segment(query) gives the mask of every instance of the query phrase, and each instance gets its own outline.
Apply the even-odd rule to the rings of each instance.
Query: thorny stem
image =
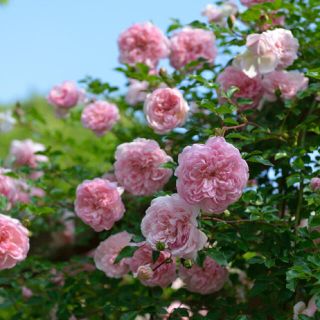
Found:
[[[164,264],[170,263],[172,260],[172,256],[170,253],[170,257],[169,257],[163,261],[157,266],[151,271],[155,271]]]

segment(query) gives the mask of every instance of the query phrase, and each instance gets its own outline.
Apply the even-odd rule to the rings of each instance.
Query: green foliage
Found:
[[[241,99],[235,102],[232,98],[239,88],[232,88],[222,94],[226,101],[220,105],[215,91],[220,89],[215,79],[224,66],[209,66],[201,61],[193,62],[180,71],[168,72],[162,69],[158,75],[149,75],[149,68],[141,63],[134,67],[125,65],[116,69],[128,78],[147,81],[152,89],[163,83],[181,90],[188,102],[195,102],[198,108],[186,123],[184,132],[174,131],[162,136],[156,135],[145,123],[141,116],[142,106],[130,107],[117,87],[94,77],[87,77],[80,81],[87,91],[101,98],[106,98],[119,105],[121,120],[110,133],[98,138],[80,125],[81,108],[75,108],[67,119],[56,119],[51,109],[42,98],[34,98],[13,107],[18,124],[14,130],[1,136],[0,156],[5,161],[11,140],[30,138],[47,146],[45,153],[50,160],[44,167],[45,175],[38,180],[28,182],[45,190],[47,194],[43,199],[32,198],[31,203],[14,206],[7,214],[20,219],[32,232],[29,258],[11,270],[0,271],[0,319],[43,319],[52,314],[63,320],[75,315],[79,319],[135,319],[139,315],[151,314],[153,319],[159,319],[174,300],[190,307],[189,311],[182,305],[172,313],[170,319],[180,319],[191,311],[191,319],[283,320],[292,319],[293,307],[298,301],[306,302],[313,296],[320,297],[320,255],[318,242],[320,221],[320,193],[312,192],[309,186],[311,178],[320,174],[320,103],[314,99],[320,92],[320,4],[318,0],[277,0],[273,2],[253,6],[238,16],[247,25],[240,27],[230,21],[225,27],[194,21],[189,24],[215,32],[220,50],[227,58],[242,50],[246,35],[255,32],[257,26],[268,20],[271,12],[277,10],[286,15],[286,27],[292,31],[300,44],[300,56],[291,68],[306,72],[310,78],[308,89],[292,100],[265,103],[261,110],[249,110],[236,114],[237,106],[252,102]],[[140,223],[152,199],[156,196],[175,193],[175,176],[171,179],[162,192],[149,197],[137,197],[124,193],[123,198],[126,208],[125,216],[112,230],[96,233],[76,218],[75,243],[58,245],[63,227],[61,220],[65,210],[74,210],[75,188],[84,180],[100,176],[111,170],[117,145],[141,137],[153,139],[174,159],[164,167],[175,169],[179,155],[184,147],[196,142],[202,143],[215,134],[224,135],[227,141],[238,147],[249,166],[252,185],[246,189],[240,200],[219,216],[209,216],[203,213],[198,222],[202,230],[208,235],[209,245],[199,253],[195,262],[183,259],[180,263],[191,267],[192,262],[202,266],[207,255],[230,269],[230,278],[223,289],[215,294],[202,296],[181,289],[144,287],[135,277],[127,276],[122,279],[110,279],[92,266],[92,258],[86,255],[111,234],[125,230],[135,235],[134,242],[142,241]],[[136,247],[126,247],[119,254],[116,261],[132,256]],[[169,35],[182,26],[180,20],[173,20],[167,31]],[[10,175],[27,179],[27,168],[21,168]],[[22,296],[22,285],[33,290],[33,296],[27,299]],[[6,198],[0,197],[0,206],[3,212],[8,206]],[[160,251],[153,251],[153,260],[157,261]],[[308,227],[300,227],[303,219],[308,220]],[[193,73],[187,73],[192,66],[199,66]],[[199,310],[207,310],[207,316],[199,315]],[[320,319],[319,311],[313,319]],[[301,314],[300,319],[309,319]]]

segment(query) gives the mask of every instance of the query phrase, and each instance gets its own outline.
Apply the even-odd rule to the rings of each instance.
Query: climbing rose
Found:
[[[128,90],[125,99],[126,101],[129,105],[134,106],[140,103],[144,102],[145,99],[147,95],[147,92],[149,85],[147,81],[141,81],[133,79],[130,79],[129,82]]]
[[[188,258],[195,258],[198,251],[202,249],[207,242],[207,238],[205,234],[197,228],[197,221],[196,219],[199,214],[199,208],[192,206],[187,203],[177,194],[159,197],[153,200],[149,208],[147,209],[146,214],[141,223],[141,230],[147,241],[151,245],[153,249],[157,249],[157,244],[160,243],[164,244],[167,251],[171,252],[173,256]]]
[[[212,137],[204,144],[195,144],[184,148],[178,159],[179,164],[175,172],[177,178],[177,190],[179,195],[190,204],[197,205],[206,212],[213,213],[221,213],[231,204],[239,199],[248,181],[248,167],[246,161],[242,159],[239,150],[232,145],[226,142],[224,138],[220,137]]]
[[[122,232],[118,233],[110,236],[105,240],[101,242],[95,251],[94,255],[94,259],[96,267],[100,270],[104,272],[108,277],[115,278],[119,278],[128,273],[129,271],[129,265],[131,258],[124,258],[118,263],[114,263],[118,255],[123,248],[128,246],[133,236],[125,231]]]
[[[75,106],[83,99],[84,95],[83,91],[77,88],[76,84],[71,81],[66,81],[61,84],[54,86],[49,93],[48,98],[48,102],[55,107],[56,107],[57,115],[62,116],[66,115],[69,109]]]
[[[171,130],[184,124],[186,120],[189,109],[187,102],[184,99],[181,93],[177,89],[167,88],[159,88],[154,91],[150,94],[147,97],[144,104],[144,112],[146,116],[149,125],[156,133],[160,134],[164,134],[170,132]]]
[[[76,193],[75,210],[77,214],[83,222],[91,226],[95,231],[99,232],[103,230],[109,230],[113,227],[114,223],[122,218],[125,211],[116,183],[112,183],[105,179],[96,178],[92,180],[86,180],[77,187]]]
[[[90,104],[83,110],[81,118],[83,126],[91,130],[98,136],[105,135],[106,131],[110,131],[114,125],[120,118],[118,108],[116,105],[109,103],[105,101],[97,101]]]
[[[268,2],[273,2],[273,0],[240,0],[241,3],[245,6],[249,7],[254,5],[263,3]]]
[[[262,83],[265,91],[265,96],[267,100],[272,101],[276,101],[277,97],[276,96],[276,91],[280,90],[281,94],[281,98],[287,100],[291,99],[295,97],[299,91],[302,91],[306,89],[308,85],[308,78],[304,77],[304,74],[297,71],[274,71],[264,76]]]
[[[210,31],[195,28],[185,27],[179,32],[175,33],[171,39],[171,47],[170,62],[173,67],[177,69],[180,69],[189,63],[197,60],[200,58],[206,59],[205,60],[212,64],[216,56],[215,35]]]
[[[148,21],[147,23],[135,24],[120,34],[118,41],[119,51],[120,49],[120,55],[119,59],[121,63],[132,65],[139,63],[143,63],[152,68],[156,67],[160,59],[165,58],[169,55],[169,41],[159,29]]]
[[[208,4],[205,8],[202,13],[202,16],[208,17],[207,18],[209,22],[213,22],[222,26],[226,25],[227,18],[230,17],[234,22],[235,20],[235,15],[237,14],[238,10],[237,5],[231,2],[225,2],[227,3],[223,3],[221,6],[217,6],[210,4]]]
[[[20,166],[27,166],[33,169],[37,168],[41,162],[47,162],[48,158],[46,156],[36,153],[45,151],[45,146],[39,143],[34,142],[30,139],[21,141],[17,140],[13,140],[11,143],[10,152],[10,157],[15,165]]]
[[[313,191],[317,191],[320,190],[320,179],[319,177],[315,177],[311,179],[310,186]]]
[[[150,195],[157,191],[161,190],[163,186],[167,183],[172,174],[172,170],[160,167],[164,164],[172,160],[159,146],[157,141],[139,138],[132,142],[119,145],[117,148],[115,156],[116,160],[114,167],[116,177],[120,185],[127,191],[134,195]]]
[[[199,293],[204,295],[213,293],[219,291],[223,286],[228,276],[228,271],[223,267],[219,265],[216,261],[211,258],[207,256],[203,264],[203,268],[195,264],[189,269],[188,269],[181,265],[179,269],[179,275],[186,285],[186,289],[192,292]]]
[[[232,66],[229,66],[218,76],[217,81],[220,85],[221,89],[226,92],[233,86],[237,87],[240,90],[235,92],[232,98],[233,101],[236,105],[238,99],[241,98],[251,99],[252,103],[242,105],[238,105],[238,109],[241,111],[249,109],[257,108],[259,106],[261,99],[263,95],[263,90],[262,83],[260,77],[249,78],[247,75],[240,70]],[[220,100],[222,102],[225,100],[221,97]]]
[[[17,200],[17,193],[16,186],[14,181],[15,180],[5,174],[11,171],[3,168],[0,168],[0,195],[1,195],[7,198],[8,201],[12,204],[16,202]]]
[[[299,315],[305,315],[311,318],[312,317],[314,316],[317,311],[316,298],[314,295],[309,301],[307,307],[306,304],[304,302],[300,301],[294,305],[293,312],[294,313],[293,320],[297,320],[299,319]]]
[[[18,263],[24,260],[27,256],[29,249],[29,242],[28,231],[18,220],[2,214],[0,214],[0,270],[12,268]]]
[[[139,279],[144,285],[152,287],[155,286],[166,287],[173,282],[176,278],[176,264],[174,258],[170,260],[170,254],[166,252],[161,251],[159,256],[155,262],[153,262],[152,253],[151,247],[147,244],[142,244],[138,250],[136,250],[130,262],[130,268],[132,273],[138,275],[139,270],[141,273],[141,267],[144,266],[144,268],[150,267],[154,271],[151,273],[150,271],[149,275],[153,275],[148,279],[144,279],[140,277]]]
[[[285,68],[291,65],[296,58],[297,60],[297,52],[299,45],[297,39],[293,37],[291,31],[279,28],[270,31],[270,30],[264,32],[260,34],[252,34],[248,36],[246,42],[247,50],[235,58],[233,62],[234,66],[240,69],[250,77],[254,77],[258,74],[266,74],[273,71]]]

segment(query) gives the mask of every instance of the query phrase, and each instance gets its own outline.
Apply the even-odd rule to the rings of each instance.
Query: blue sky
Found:
[[[116,40],[120,32],[127,28],[133,23],[151,20],[164,31],[170,22],[170,18],[178,18],[185,23],[198,19],[202,19],[200,13],[209,0],[89,0],[11,0],[8,6],[0,6],[0,103],[7,103],[26,98],[33,93],[46,94],[50,87],[65,80],[78,80],[87,75],[91,75],[120,86],[125,83],[124,77],[112,70],[118,65],[118,53]]]

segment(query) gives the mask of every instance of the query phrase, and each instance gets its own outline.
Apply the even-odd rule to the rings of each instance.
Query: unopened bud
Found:
[[[160,251],[164,250],[165,248],[165,244],[162,242],[157,242],[156,247],[157,250]]]
[[[144,266],[140,266],[137,271],[137,278],[140,280],[150,280],[153,276],[153,271],[151,267],[147,265],[142,265]]]

